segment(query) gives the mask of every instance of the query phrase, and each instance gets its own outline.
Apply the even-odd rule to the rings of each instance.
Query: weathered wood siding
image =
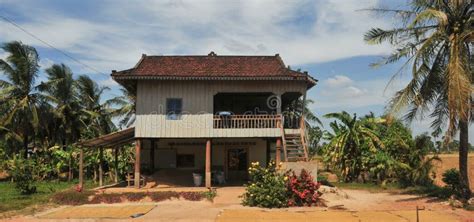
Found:
[[[277,137],[282,135],[279,129],[213,129],[213,99],[215,94],[224,92],[233,93],[237,92],[250,93],[267,92],[281,95],[286,92],[298,92],[303,93],[306,89],[306,84],[301,81],[164,81],[144,80],[138,82],[137,93],[137,114],[135,132],[135,137],[162,138],[196,138],[219,137]],[[182,98],[182,104],[183,114],[180,120],[167,120],[165,115],[166,111],[166,98]]]

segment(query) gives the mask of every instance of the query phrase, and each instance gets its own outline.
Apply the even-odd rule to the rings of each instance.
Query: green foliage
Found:
[[[439,160],[437,156],[427,157],[430,151],[434,151],[430,136],[426,134],[419,135],[413,140],[411,131],[399,120],[386,117],[376,118],[372,113],[361,118],[351,117],[346,112],[330,114],[325,116],[335,118],[340,121],[331,123],[332,133],[326,133],[325,137],[330,141],[325,147],[323,151],[323,156],[326,163],[331,164],[334,169],[341,174],[344,181],[348,182],[358,180],[363,182],[374,181],[379,184],[384,185],[390,182],[399,182],[403,187],[419,185],[428,185],[432,183],[431,175],[433,166],[433,162]]]
[[[324,147],[323,155],[325,162],[331,162],[341,176],[343,180],[347,182],[356,180],[364,169],[367,169],[367,161],[376,153],[378,148],[382,148],[383,144],[374,128],[373,123],[379,120],[374,118],[358,119],[356,115],[351,116],[351,115],[344,111],[340,113],[331,113],[324,115],[324,117],[337,119],[329,125],[334,132],[326,132],[324,138],[330,142]]]
[[[453,168],[448,170],[447,170],[443,173],[442,177],[442,181],[445,183],[446,183],[447,188],[454,194],[459,197],[460,197],[462,187],[460,181],[460,177],[459,170]]]
[[[9,173],[12,177],[15,183],[15,187],[21,194],[25,195],[29,195],[34,193],[38,190],[34,184],[33,175],[33,171],[35,168],[34,162],[32,160],[24,159],[19,157],[15,157],[10,163],[9,169]]]
[[[395,63],[403,61],[402,66],[392,79],[402,74],[404,70],[410,70],[412,78],[405,87],[398,91],[388,104],[388,113],[395,115],[406,111],[404,118],[409,121],[427,114],[433,119],[431,126],[437,132],[433,134],[437,137],[441,128],[447,128],[445,141],[448,141],[459,132],[459,150],[461,175],[463,199],[470,199],[471,191],[469,187],[468,168],[468,131],[469,125],[472,120],[472,105],[473,65],[474,57],[472,51],[474,34],[472,1],[449,1],[411,0],[405,10],[391,9],[372,9],[375,11],[393,15],[397,25],[387,30],[379,28],[373,28],[365,34],[365,40],[370,44],[390,43],[394,48],[393,53],[380,61],[376,66]]]
[[[277,172],[275,164],[272,162],[269,163],[267,167],[260,166],[258,162],[254,162],[249,169],[249,175],[250,179],[248,184],[246,186],[246,191],[243,195],[243,205],[250,206],[255,206],[267,208],[277,208],[286,207],[288,202],[288,197],[287,192],[286,181],[285,176]]]
[[[212,202],[217,195],[217,193],[215,189],[211,189],[211,190],[204,192],[204,195],[206,199]]]
[[[322,193],[318,191],[319,187],[320,187],[320,183],[315,182],[312,177],[306,170],[302,169],[299,175],[296,175],[294,171],[287,172],[285,178],[287,182],[286,183],[288,196],[288,206],[324,206],[324,204],[320,198]]]

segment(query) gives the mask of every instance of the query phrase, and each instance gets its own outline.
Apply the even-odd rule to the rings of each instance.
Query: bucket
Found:
[[[225,184],[225,179],[224,172],[220,171],[219,170],[216,174],[216,177],[217,183],[221,185],[221,184]]]
[[[202,178],[203,179],[201,174],[195,173],[193,173],[193,178],[194,186],[198,187],[201,186],[202,182]]]

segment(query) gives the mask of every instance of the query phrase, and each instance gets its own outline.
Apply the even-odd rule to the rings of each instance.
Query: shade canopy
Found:
[[[103,147],[104,148],[113,148],[130,142],[134,140],[135,136],[134,135],[135,129],[136,128],[132,127],[123,130],[104,135],[91,139],[77,143],[77,145],[84,147],[95,148]]]

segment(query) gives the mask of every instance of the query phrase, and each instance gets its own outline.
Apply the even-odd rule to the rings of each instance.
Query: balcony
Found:
[[[214,129],[271,129],[280,128],[282,120],[282,115],[278,114],[252,114],[248,115],[214,115],[213,120],[213,125]]]

